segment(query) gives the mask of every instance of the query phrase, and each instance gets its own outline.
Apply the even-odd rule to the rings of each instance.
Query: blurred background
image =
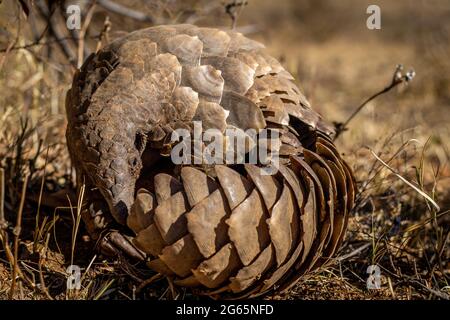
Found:
[[[449,264],[449,220],[446,214],[450,200],[448,192],[450,172],[448,167],[450,135],[450,0],[339,0],[256,0],[240,1],[188,0],[88,0],[82,1],[0,0],[0,168],[4,168],[7,182],[6,207],[12,213],[19,204],[24,175],[29,175],[26,208],[36,211],[36,203],[42,188],[50,194],[63,193],[73,187],[70,164],[65,146],[65,123],[64,98],[76,69],[88,55],[127,31],[159,24],[190,23],[209,27],[232,28],[265,44],[268,51],[294,75],[298,84],[315,109],[331,122],[344,122],[363,101],[390,84],[397,64],[416,72],[416,77],[410,83],[400,85],[367,104],[354,118],[336,142],[355,171],[360,189],[359,203],[350,226],[350,235],[344,250],[351,251],[361,243],[377,240],[377,244],[367,248],[361,261],[354,257],[335,278],[326,273],[299,286],[297,295],[311,294],[312,298],[324,297],[310,288],[320,281],[329,281],[332,288],[338,278],[351,287],[346,295],[331,292],[330,297],[357,298],[375,297],[394,298],[430,297],[430,290],[448,290]],[[401,271],[417,278],[421,285],[391,285],[385,294],[364,291],[364,276],[368,261],[382,263],[393,255],[407,265]],[[75,4],[81,7],[81,30],[68,30],[65,23],[67,18],[66,7]],[[365,12],[372,3],[381,8],[381,30],[369,30],[366,25],[369,14]],[[429,200],[400,179],[398,174],[440,204],[440,211],[431,206]],[[399,269],[386,263],[384,271],[398,281]],[[413,270],[412,262],[424,265],[423,274]],[[48,207],[60,205],[58,201],[48,197]],[[39,225],[44,222],[30,215],[30,223]],[[388,169],[374,157],[371,150],[388,164]],[[36,242],[36,234],[33,229],[30,236]]]

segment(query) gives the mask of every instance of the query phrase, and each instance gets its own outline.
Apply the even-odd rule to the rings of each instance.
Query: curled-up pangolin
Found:
[[[148,267],[171,278],[176,285],[195,288],[195,292],[224,297],[253,297],[272,290],[281,291],[288,289],[304,274],[324,264],[337,250],[343,239],[349,214],[354,202],[355,186],[351,170],[341,158],[330,138],[334,132],[310,106],[293,81],[293,77],[272,57],[265,52],[263,45],[236,32],[185,25],[154,27],[136,31],[116,40],[88,58],[76,75],[66,100],[68,120],[67,137],[68,146],[77,175],[77,184],[86,188],[83,218],[90,232],[104,253],[123,253],[146,262]],[[194,121],[201,121],[203,130],[214,128],[222,132],[229,128],[239,132],[252,129],[259,133],[263,129],[279,133],[279,169],[272,175],[263,174],[258,163],[248,164],[176,165],[169,156],[176,143],[170,138],[176,129],[192,130]],[[258,143],[259,135],[250,140]]]

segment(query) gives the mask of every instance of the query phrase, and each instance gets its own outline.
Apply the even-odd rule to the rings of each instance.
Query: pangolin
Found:
[[[198,293],[228,297],[250,297],[260,295],[272,290],[281,291],[290,288],[302,275],[315,269],[328,261],[342,243],[355,195],[355,184],[351,169],[341,157],[332,141],[333,130],[311,106],[294,82],[294,77],[266,52],[263,45],[234,31],[185,25],[166,25],[134,31],[112,42],[88,58],[76,74],[66,99],[68,123],[66,137],[79,188],[84,187],[85,195],[82,214],[89,231],[105,252],[124,253],[133,258],[145,261],[148,267],[173,279],[176,285],[195,288]],[[195,122],[200,122],[204,131],[212,128],[224,133],[228,128],[244,135],[247,130],[276,132],[280,142],[278,146],[279,164],[274,174],[262,174],[261,163],[174,164],[170,155],[177,142],[172,139],[173,133],[180,129],[192,132]],[[262,139],[258,134],[250,139],[254,142]]]

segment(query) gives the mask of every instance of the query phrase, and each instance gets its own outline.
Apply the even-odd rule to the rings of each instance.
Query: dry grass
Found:
[[[389,83],[395,65],[401,63],[416,70],[417,76],[410,85],[400,87],[371,102],[356,117],[337,143],[355,171],[360,191],[345,243],[337,258],[328,266],[305,278],[289,293],[268,299],[424,299],[449,298],[450,292],[449,205],[449,185],[450,97],[450,8],[448,1],[421,2],[411,1],[379,1],[382,9],[382,31],[370,31],[365,28],[365,9],[370,1],[279,1],[259,0],[250,2],[239,15],[237,26],[252,32],[251,36],[264,42],[272,54],[280,59],[296,77],[314,107],[330,121],[343,122],[360,102]],[[107,261],[92,252],[93,245],[80,221],[76,205],[81,196],[73,193],[73,176],[65,144],[64,94],[70,84],[73,69],[63,57],[57,46],[42,45],[19,49],[31,43],[30,22],[20,15],[15,1],[9,0],[0,4],[0,162],[4,178],[4,198],[0,196],[0,299],[75,299],[198,299],[189,293],[173,287],[168,280],[156,276],[149,271],[122,261]],[[82,267],[82,288],[78,291],[66,289],[66,267],[72,263]],[[377,264],[381,269],[382,289],[368,291],[366,284],[368,266]],[[144,24],[111,14],[112,34],[125,26],[128,31]],[[230,19],[216,10],[213,18],[201,18],[197,22],[204,25],[230,25]],[[105,12],[98,9],[92,17],[92,29],[100,32],[104,26]],[[161,7],[146,6],[142,12],[161,12]],[[165,21],[175,21],[179,16],[172,10]],[[85,45],[94,49],[98,40],[90,40]],[[2,209],[8,224],[2,225]],[[439,212],[431,202],[439,204]]]

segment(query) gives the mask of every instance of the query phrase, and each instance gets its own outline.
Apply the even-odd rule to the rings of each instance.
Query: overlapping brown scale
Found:
[[[324,193],[326,206],[326,215],[321,228],[321,240],[322,238],[322,233],[325,237],[320,246],[320,253],[323,247],[327,245],[331,237],[331,234],[333,230],[333,224],[334,206],[335,204],[333,200],[335,196],[335,192],[332,186],[331,178],[326,169],[322,167],[317,163],[313,163],[311,166],[318,176],[321,182]]]
[[[333,173],[333,176],[336,181],[336,187],[337,185],[336,193],[337,205],[335,206],[336,210],[334,215],[333,228],[333,233],[331,237],[330,244],[324,249],[324,253],[323,255],[325,259],[321,262],[323,263],[334,254],[338,244],[341,235],[343,231],[344,222],[347,214],[347,197],[346,190],[345,177],[335,164],[331,161],[327,161],[328,166],[329,166]]]
[[[162,251],[161,255],[158,257],[177,275],[184,278],[190,275],[192,269],[199,265],[203,258],[191,234],[188,234],[181,238],[171,245],[165,247]]]
[[[252,183],[247,179],[234,170],[226,166],[222,165],[216,165],[215,170],[218,180],[225,195],[228,201],[228,207],[232,210],[248,197],[253,188]]]
[[[184,192],[180,191],[169,198],[161,202],[155,210],[154,219],[155,223],[159,230],[164,241],[169,244],[173,243],[181,237],[187,232],[185,212],[189,209],[189,204],[186,196]]]
[[[216,288],[221,285],[242,266],[237,252],[234,246],[230,243],[224,246],[212,257],[200,263],[196,269],[191,271],[199,282],[208,288]]]
[[[316,148],[316,152],[322,157],[332,162],[340,168],[338,169],[344,172],[344,170],[342,162],[343,162],[340,157],[336,150],[336,149],[330,141],[319,136],[317,139]]]
[[[137,236],[133,239],[133,243],[140,249],[146,253],[151,255],[155,257],[159,255],[163,249],[167,244],[162,237],[158,229],[153,222],[152,224],[137,233]]]
[[[280,140],[282,143],[290,145],[300,149],[302,148],[302,146],[299,140],[296,135],[295,135],[291,132],[287,131],[285,132],[281,132],[280,136]]]
[[[164,201],[170,198],[171,196],[180,191],[184,189],[182,183],[169,174],[164,173],[160,173],[155,176],[154,180],[155,194],[158,204],[160,204]]]
[[[270,66],[271,70],[270,69],[270,74],[275,75],[273,74],[278,74],[283,71],[284,71],[284,68],[283,68],[278,60],[268,54],[266,51],[262,50],[258,50],[257,52],[261,55],[269,66]]]
[[[298,259],[303,249],[303,243],[299,242],[294,251],[287,261],[283,265],[278,268],[265,280],[263,282],[262,286],[253,291],[258,293],[252,293],[251,297],[256,297],[261,295],[272,289],[275,284],[290,270]]]
[[[318,218],[317,222],[319,223],[324,220],[326,215],[325,206],[325,197],[321,186],[321,182],[319,178],[315,172],[305,160],[299,157],[294,155],[292,158],[292,165],[296,168],[295,172],[301,172],[308,175],[310,179],[314,182],[315,186],[317,187],[315,191],[316,195],[317,213],[317,218]]]
[[[147,262],[147,266],[151,269],[158,273],[162,274],[166,276],[171,276],[175,275],[174,273],[161,259],[157,258]]]
[[[261,77],[268,74],[275,74],[283,70],[284,70],[281,66],[277,60],[271,57],[261,50],[255,50],[253,51],[248,51],[240,52],[234,55],[240,58],[245,62],[245,61],[255,66],[255,77]]]
[[[305,184],[308,191],[308,195],[305,199],[304,205],[302,208],[302,214],[301,218],[303,235],[302,233],[302,239],[304,246],[303,254],[302,258],[299,262],[298,266],[299,268],[306,258],[312,248],[313,242],[317,234],[318,224],[318,220],[317,216],[318,206],[316,198],[316,186],[313,181],[307,174],[303,174],[303,179],[305,180]]]
[[[280,98],[282,99],[284,103],[288,104],[292,104],[301,106],[305,108],[310,109],[310,107],[309,103],[304,95],[299,91],[295,91],[296,87],[294,86],[295,87],[291,87],[291,89],[279,90],[274,91],[273,94],[275,94]],[[292,85],[293,84],[292,80],[290,80],[284,77],[282,77],[277,74],[276,76],[277,76],[278,81],[289,83]]]
[[[221,75],[221,71],[216,69],[209,65],[200,65],[202,66],[190,67],[184,67],[183,69],[182,78],[181,82],[183,86],[187,86],[191,87],[194,91],[198,92],[200,98],[202,98],[210,102],[220,103],[224,86],[224,80]]]
[[[135,31],[126,36],[127,40],[130,41],[138,40],[143,38],[145,39],[149,39],[157,43],[162,43],[166,39],[174,36],[177,32],[177,28],[172,26],[166,26],[162,25],[151,28],[148,28],[140,30]]]
[[[312,249],[314,240],[316,239],[318,230],[320,228],[321,212],[324,211],[324,198],[319,179],[312,169],[304,160],[297,156],[293,156],[291,159],[292,169],[297,176],[301,177],[305,186],[305,191],[307,193],[303,207],[301,221],[302,219],[303,233],[302,239],[305,245],[302,258],[296,266],[297,270],[303,264]]]
[[[285,156],[296,155],[301,153],[303,149],[302,148],[294,147],[286,144],[282,144],[279,150],[279,155],[281,156]]]
[[[256,77],[260,77],[268,74],[271,73],[272,69],[270,64],[266,61],[262,55],[257,52],[253,51],[248,55],[252,55],[253,58],[257,61],[258,65],[257,70],[256,68],[255,75]]]
[[[238,293],[244,291],[252,285],[262,277],[274,264],[275,258],[273,246],[270,245],[265,248],[251,264],[240,269],[235,276],[230,278],[230,282],[229,287],[233,293]]]
[[[277,73],[277,75],[284,78],[288,80],[295,80],[295,78],[287,71],[283,69],[282,71],[281,69],[281,71]]]
[[[329,137],[323,134],[319,133],[318,142],[318,148],[325,147],[323,151],[322,151],[324,156],[328,156],[330,151],[333,153],[334,157],[333,159],[330,155],[329,158],[332,158],[332,162],[340,168],[345,177],[346,186],[347,202],[346,200],[347,208],[346,208],[349,213],[352,209],[354,204],[355,190],[355,181],[351,169],[346,162],[342,160],[334,145],[331,141]],[[347,221],[349,216],[347,213],[345,220]],[[346,223],[344,223],[344,230],[346,227]],[[328,153],[325,153],[325,150],[328,150]]]
[[[170,53],[176,56],[180,62],[184,66],[196,66],[200,65],[200,60],[203,50],[203,44],[201,40],[196,36],[191,36],[184,34],[179,34],[174,36],[167,39],[164,44],[164,49]]]
[[[251,52],[254,50],[256,50],[264,48],[264,45],[254,40],[248,38],[238,32],[228,30],[227,32],[230,36],[231,40],[229,44],[229,52],[233,53],[238,52]]]
[[[249,88],[253,85],[253,82],[255,71],[250,67],[246,64],[235,58],[229,57],[222,57],[215,56],[211,57],[203,58],[201,62],[204,65],[209,65],[213,66],[216,70],[221,70],[222,74],[221,74],[225,81],[224,86],[224,90],[228,91],[232,91],[239,94],[245,94]]]
[[[209,258],[211,256],[228,241],[228,227],[225,221],[230,214],[225,197],[221,190],[217,189],[204,199],[195,205],[190,212],[186,213],[187,223],[187,227],[201,253],[205,258]]]
[[[278,169],[281,175],[285,181],[285,186],[283,187],[289,186],[289,190],[291,194],[293,202],[293,209],[295,213],[293,213],[290,225],[291,233],[291,237],[293,242],[292,247],[298,242],[302,241],[302,238],[306,237],[306,232],[310,231],[306,225],[304,220],[300,225],[300,219],[305,220],[310,218],[309,214],[302,212],[305,205],[305,194],[307,194],[304,189],[304,187],[300,181],[299,178],[292,169],[280,163]]]
[[[355,199],[356,192],[355,187],[356,189],[356,182],[351,169],[345,161],[342,161],[342,163],[344,170],[346,174],[347,196],[347,214],[345,217],[343,229],[346,230],[350,214],[349,214],[353,208]],[[344,239],[345,232],[342,232],[340,238],[338,242],[337,247],[340,247]]]
[[[331,169],[327,164],[325,160],[316,153],[305,150],[304,154],[306,162],[310,164],[315,172],[317,173],[322,183],[322,187],[324,191],[325,196],[327,199],[328,210],[329,212],[328,217],[329,215],[331,225],[330,226],[332,233],[333,227],[332,221],[333,222],[336,209],[337,196],[336,195],[337,188],[335,178]],[[328,244],[329,239],[327,239]]]
[[[316,128],[317,130],[325,133],[330,136],[334,136],[336,132],[336,130],[335,126],[325,121],[320,117]]]
[[[236,127],[244,130],[253,129],[258,131],[266,127],[266,123],[263,114],[261,110],[254,102],[247,98],[241,95],[234,92],[228,91],[224,91],[222,99],[220,105],[229,112],[227,119],[227,123]]]
[[[277,266],[280,266],[286,259],[291,250],[292,246],[297,243],[297,238],[296,240],[298,225],[295,217],[296,212],[291,191],[288,186],[284,183],[282,194],[271,210],[270,217],[267,221],[271,241],[275,249]]]
[[[156,199],[154,195],[144,189],[140,189],[137,193],[135,201],[131,208],[129,216],[127,218],[127,223],[128,227],[136,233],[149,226],[153,221],[153,214],[152,210],[156,204]]]
[[[272,95],[263,99],[258,105],[263,108],[263,113],[265,117],[266,121],[276,123],[282,125],[289,125],[289,115],[285,109],[283,101],[276,95]]]
[[[332,240],[333,246],[328,247],[325,251],[324,256],[332,256],[335,252],[339,245],[340,240],[343,236],[346,226],[346,221],[352,206],[353,206],[353,199],[349,198],[348,194],[348,190],[353,188],[353,184],[351,181],[347,181],[347,173],[345,168],[345,164],[340,158],[335,148],[328,139],[319,137],[317,144],[317,150],[318,154],[326,159],[327,164],[333,172],[333,175],[336,181],[337,189],[337,195],[338,209],[336,212],[334,226],[335,224],[335,231],[333,234]]]
[[[268,244],[270,240],[268,228],[266,223],[267,215],[263,200],[257,189],[254,189],[250,195],[233,210],[230,216],[226,221],[229,227],[228,234],[235,247],[240,259],[245,266],[249,265],[253,260]]]
[[[220,130],[222,133],[226,129],[227,125],[227,121],[228,113],[224,108],[217,103],[204,101],[201,100],[196,110],[196,112],[193,118],[193,121],[201,121],[202,128],[203,130],[214,129]]]
[[[110,99],[115,96],[119,92],[123,92],[126,83],[129,83],[133,81],[133,73],[131,69],[118,67],[111,72],[107,78],[103,81],[101,86],[96,89],[91,98],[91,104],[102,101],[105,99]]]
[[[303,232],[301,237],[302,251],[294,264],[286,273],[280,284],[280,291],[285,291],[292,287],[303,275],[309,265],[307,259],[310,255],[315,240],[317,235],[317,219],[316,217],[318,208],[316,201],[316,194],[315,189],[318,188],[305,170],[302,170],[299,174],[302,178],[308,192],[305,196],[305,201],[302,211],[301,209],[302,230]],[[296,166],[296,170],[300,169]]]
[[[175,107],[181,120],[190,121],[194,116],[199,103],[198,93],[193,90],[192,88],[188,87],[182,87],[180,86],[175,89],[172,95],[171,100],[171,104]]]
[[[262,78],[255,78],[252,87],[250,87],[245,96],[251,100],[256,103],[258,103],[265,98],[271,95],[271,91],[270,87],[266,84]]]
[[[188,200],[190,207],[193,207],[212,193],[218,188],[217,184],[213,179],[209,177],[202,171],[192,167],[183,167],[181,170],[181,177],[183,184],[183,188]]]
[[[295,97],[297,99],[301,102],[306,99],[295,84],[291,81],[283,77],[279,77],[275,74],[276,75],[266,75],[258,79],[262,82],[262,86],[270,88],[270,92],[278,94],[284,92],[291,97]]]
[[[278,181],[271,175],[261,175],[261,168],[254,165],[245,165],[246,171],[260,193],[264,201],[266,208],[270,211],[275,203],[278,199],[281,194],[281,187]]]
[[[124,60],[129,60],[127,59],[133,60],[133,56],[140,56],[143,61],[149,61],[153,57],[157,55],[157,44],[149,39],[138,39],[140,40],[128,41],[123,43],[117,53]],[[140,50],[140,48],[145,48],[145,50]]]
[[[317,236],[314,241],[309,254],[304,261],[300,267],[298,271],[300,275],[306,274],[305,273],[313,270],[313,267],[322,255],[322,250],[324,246],[328,236],[330,228],[330,223],[331,225],[330,219],[325,219],[321,224]]]
[[[248,51],[241,51],[237,52],[229,54],[229,56],[238,59],[244,63],[254,71],[258,68],[259,65],[255,58],[253,58],[251,54],[248,53]]]
[[[304,123],[305,123],[314,128],[315,128],[319,120],[319,117],[316,113],[309,109],[302,106],[290,103],[285,103],[285,109],[288,114],[299,119]]]
[[[242,163],[244,162],[245,156],[251,150],[256,147],[256,130],[253,130],[253,132],[249,132],[232,125],[228,124],[226,130],[226,134],[223,136],[224,158],[219,158],[219,163],[231,164]]]
[[[314,242],[311,252],[314,253],[309,255],[302,269],[303,271],[307,271],[315,266],[316,262],[322,257],[323,250],[329,243],[332,238],[333,230],[334,214],[336,198],[335,197],[336,184],[331,172],[331,170],[319,156],[313,152],[305,150],[305,159],[317,175],[325,197],[327,206],[327,214],[321,224],[318,238]]]
[[[298,269],[304,262],[310,251],[317,232],[317,213],[318,209],[316,201],[315,187],[313,182],[302,170],[302,163],[296,162],[295,157],[291,157],[291,161],[297,163],[291,168],[280,165],[279,167],[279,171],[283,177],[290,186],[293,192],[296,196],[297,204],[296,209],[296,213],[294,216],[292,229],[294,232],[292,237],[294,242],[293,246],[297,240],[299,246],[302,245],[302,256],[297,257],[295,263],[295,269]],[[298,272],[292,269],[286,273],[291,273],[298,278]],[[300,181],[300,177],[303,182],[302,184]]]
[[[202,57],[217,56],[227,56],[230,45],[231,39],[229,35],[225,32],[217,29],[211,28],[193,28],[186,30],[186,33],[193,36],[197,36],[203,44],[203,48]]]
[[[145,62],[147,71],[150,75],[150,77],[156,75],[160,75],[167,78],[169,76],[173,74],[175,82],[171,92],[173,92],[173,89],[180,84],[181,81],[182,67],[175,55],[168,53],[159,54],[154,57],[150,60]]]

